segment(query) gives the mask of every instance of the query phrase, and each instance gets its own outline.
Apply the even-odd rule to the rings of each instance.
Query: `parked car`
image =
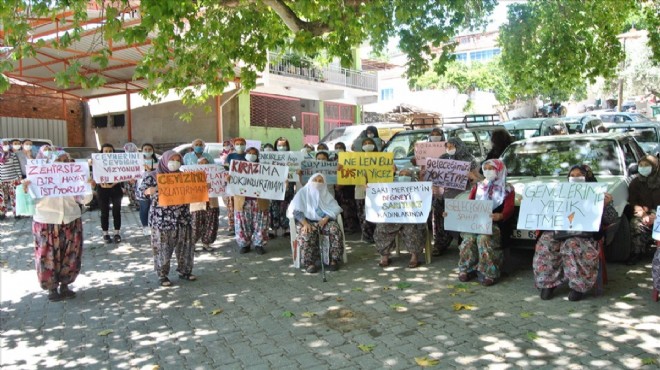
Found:
[[[582,115],[580,116],[570,116],[562,118],[562,120],[567,126],[569,134],[582,133],[598,133],[607,132],[607,128],[603,124],[602,120],[592,115]]]
[[[625,122],[627,123],[609,124],[607,127],[609,132],[619,132],[626,133],[634,137],[642,148],[647,154],[660,155],[660,122],[645,122],[639,123]]]
[[[328,132],[320,141],[320,143],[325,143],[329,148],[333,148],[336,143],[341,142],[345,144],[348,151],[352,151],[351,145],[368,126],[375,126],[378,130],[379,136],[384,143],[388,141],[398,132],[405,130],[405,126],[401,123],[379,122],[380,123],[375,123],[337,127]]]
[[[547,136],[561,134],[568,134],[568,128],[562,119],[558,118],[528,118],[526,119],[514,120],[502,123],[502,126],[513,136],[514,140],[519,140],[541,136]]]
[[[91,158],[91,154],[95,153],[99,153],[98,149],[94,147],[64,147],[63,150],[67,152],[74,160],[79,161],[87,161]]]
[[[534,231],[515,229],[522,195],[527,184],[535,182],[564,182],[571,166],[577,164],[588,164],[592,169],[598,181],[608,185],[607,192],[612,195],[619,219],[615,225],[611,225],[606,231],[605,252],[608,261],[625,261],[629,257],[631,240],[629,224],[630,209],[627,203],[628,195],[628,185],[636,173],[637,161],[646,154],[632,136],[620,133],[606,133],[602,134],[587,134],[541,137],[527,139],[511,144],[501,157],[508,170],[507,182],[512,184],[516,191],[515,210],[513,224],[514,229],[511,233],[509,245],[534,248],[535,240]],[[461,194],[461,197],[467,198],[467,194]]]
[[[596,114],[603,122],[608,123],[614,123],[637,122],[646,122],[653,121],[652,119],[640,113],[620,112],[604,112]]]

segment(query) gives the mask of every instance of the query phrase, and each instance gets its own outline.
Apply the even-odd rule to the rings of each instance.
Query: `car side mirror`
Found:
[[[629,176],[634,175],[638,173],[638,165],[637,163],[633,163],[628,166],[628,174]]]

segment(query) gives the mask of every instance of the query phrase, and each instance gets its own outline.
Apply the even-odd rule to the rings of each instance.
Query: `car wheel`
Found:
[[[605,247],[605,256],[607,261],[612,262],[625,262],[629,257],[631,249],[631,235],[628,217],[624,214],[620,219],[619,226],[611,243]]]

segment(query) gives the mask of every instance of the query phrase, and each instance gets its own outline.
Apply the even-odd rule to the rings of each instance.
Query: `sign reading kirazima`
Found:
[[[207,164],[203,165],[184,165],[179,168],[183,172],[193,172],[202,171],[206,173],[207,182],[210,186],[208,191],[209,193],[209,197],[224,197],[226,194],[227,179],[228,173],[221,166],[214,164]]]
[[[289,170],[288,180],[293,181],[298,180],[295,176],[296,172],[301,169],[301,164],[306,154],[299,151],[285,151],[281,152],[277,151],[272,152],[262,152],[259,156],[259,163],[281,166],[288,166]]]
[[[447,215],[444,219],[444,226],[445,230],[470,233],[492,235],[492,212],[493,200],[469,200],[445,199],[445,211]]]
[[[371,222],[378,223],[426,223],[430,212],[432,199],[432,183],[428,182],[397,182],[393,183],[369,183],[367,187],[365,203],[366,219]]]
[[[438,158],[446,152],[445,142],[415,142],[415,157],[417,165],[426,165],[426,158]]]
[[[230,166],[230,178],[227,187],[227,194],[238,196],[252,197],[275,200],[284,200],[287,177],[289,170],[287,166],[283,166],[273,165],[243,161],[232,160]]]
[[[141,179],[144,172],[144,157],[142,153],[92,153],[93,179],[98,183],[114,183]]]
[[[367,183],[391,183],[394,179],[394,160],[393,153],[369,152],[339,152],[338,165],[341,165],[342,169],[338,171],[338,184],[343,185],[363,185]]]
[[[179,205],[202,202],[206,202],[209,200],[206,176],[205,172],[182,172],[162,174],[157,174],[158,192],[158,202],[159,206],[170,206]]]
[[[604,197],[608,184],[600,183],[576,183],[560,182],[558,183],[531,183],[526,185],[523,191],[517,228],[524,230],[552,230],[598,232],[603,211]]]
[[[311,176],[318,173],[322,174],[325,178],[326,184],[332,185],[337,184],[337,161],[329,161],[315,160],[305,159],[301,165],[302,177],[301,181],[304,183],[308,182]]]
[[[460,161],[445,159],[437,159],[427,158],[424,180],[433,182],[434,185],[446,188],[465,190],[468,182],[468,175],[470,171],[471,162]]]
[[[53,163],[38,165],[26,165],[27,178],[30,182],[29,188],[37,198],[50,197],[58,197],[82,195],[92,193],[91,185],[89,183],[89,169],[88,165],[75,162],[73,163],[66,163],[57,162]]]

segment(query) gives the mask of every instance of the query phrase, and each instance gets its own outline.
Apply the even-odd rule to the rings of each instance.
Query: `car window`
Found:
[[[489,152],[492,148],[491,136],[492,132],[493,131],[487,130],[480,130],[475,132],[479,139],[480,140],[485,152]]]
[[[538,133],[538,129],[515,129],[513,130],[509,130],[509,133],[514,137],[515,141],[526,139],[539,136]]]
[[[629,116],[631,121],[636,122],[644,122],[652,120],[642,114],[632,114]]]
[[[503,154],[502,158],[511,176],[567,176],[569,168],[576,164],[588,164],[592,169],[595,175],[621,175],[624,171],[617,152],[617,142],[613,140],[573,140],[571,141],[525,142],[512,144]]]
[[[212,158],[219,158],[220,154],[221,153],[223,149],[223,145],[221,144],[207,144],[205,150],[208,154],[210,154]]]
[[[422,132],[412,132],[403,134],[399,134],[392,137],[385,148],[383,152],[394,153],[394,159],[400,159],[408,157],[412,157],[414,154],[414,147],[416,142],[421,140],[426,141],[430,132],[431,131],[426,131]]]
[[[325,142],[334,140],[339,138],[344,135],[344,133],[346,129],[345,127],[339,127],[333,129],[328,133],[324,136],[320,142]]]

